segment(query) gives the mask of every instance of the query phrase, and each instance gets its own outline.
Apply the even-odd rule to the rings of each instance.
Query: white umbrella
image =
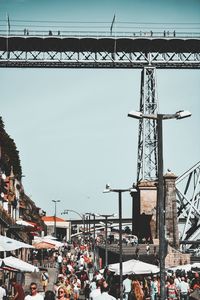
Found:
[[[44,239],[57,240],[57,238],[51,235],[47,235],[42,238]]]
[[[200,263],[194,263],[192,264],[179,265],[175,267],[171,267],[167,269],[174,272],[176,272],[178,270],[182,270],[186,272],[192,271],[191,270],[196,268],[200,268]]]
[[[10,256],[5,258],[4,257],[3,261],[6,266],[14,268],[20,270],[22,272],[39,272],[39,268],[21,260],[12,256]]]
[[[32,243],[34,244],[32,245],[35,245],[41,242],[43,242],[55,245],[55,249],[56,247],[57,249],[63,246],[63,243],[55,240],[53,239],[51,239],[38,237],[35,239],[34,239]]]
[[[179,265],[175,267],[169,267],[168,270],[175,272],[178,270],[184,270],[186,272],[190,271],[192,267],[192,265],[190,264],[186,264],[184,265]]]
[[[5,236],[0,235],[0,251],[11,251],[21,248],[34,248],[33,246],[16,240],[9,238]]]
[[[122,263],[122,265],[123,275],[134,274],[153,274],[157,273],[161,270],[155,265],[149,264],[141,261],[132,259]],[[108,265],[108,269],[112,272],[113,272],[117,275],[121,274],[120,273],[120,264],[118,263],[114,263],[116,264],[112,264]]]
[[[33,227],[35,226],[30,223],[26,221],[19,219],[21,220],[17,220],[16,223],[16,224],[26,226]]]
[[[193,263],[192,266],[192,268],[200,268],[200,263]]]

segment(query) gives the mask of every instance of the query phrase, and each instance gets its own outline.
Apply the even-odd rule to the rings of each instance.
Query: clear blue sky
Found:
[[[56,198],[61,200],[57,207],[58,215],[65,209],[73,209],[81,213],[85,212],[114,213],[118,212],[117,194],[102,194],[106,183],[110,183],[112,187],[121,188],[129,188],[136,179],[138,121],[126,117],[129,110],[139,110],[140,88],[140,76],[141,70],[97,70],[47,69],[0,69],[1,103],[1,114],[7,131],[15,141],[20,154],[22,168],[24,176],[23,183],[26,192],[38,206],[47,211],[50,216],[54,213],[54,205],[51,200]],[[0,0],[0,17],[3,21],[8,13],[12,25],[12,20],[90,21],[111,22],[115,13],[116,21],[177,23],[184,22],[200,23],[200,1],[181,1],[116,1],[86,1],[14,0]],[[192,112],[192,118],[177,121],[167,121],[164,125],[164,165],[165,171],[169,168],[179,176],[199,160],[200,144],[198,133],[200,122],[199,114],[200,110],[199,98],[200,92],[200,72],[196,70],[157,70],[157,81],[160,112],[165,113],[172,113],[184,108]],[[123,215],[131,217],[131,199],[129,195],[123,195]]]

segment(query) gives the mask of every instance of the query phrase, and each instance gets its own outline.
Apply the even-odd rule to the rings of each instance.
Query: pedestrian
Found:
[[[127,275],[125,279],[123,281],[123,285],[124,299],[127,300],[128,300],[129,293],[131,292],[132,283],[132,279],[131,281],[130,276]]]
[[[66,295],[66,299],[70,299],[71,297],[72,292],[72,288],[69,278],[66,278],[65,283],[66,290],[65,288]]]
[[[22,286],[19,282],[18,284],[16,278],[12,278],[10,281],[12,286],[14,287],[14,295],[13,300],[24,300],[25,296],[25,294]]]
[[[150,282],[150,296],[151,300],[157,300],[159,297],[158,298],[159,290],[157,277],[158,276],[154,275],[152,280]]]
[[[73,299],[75,300],[79,299],[80,292],[81,286],[81,281],[76,277],[75,276],[72,282],[73,295]]]
[[[61,254],[59,252],[59,255],[57,257],[57,261],[58,265],[59,273],[61,273],[62,267],[63,258]]]
[[[185,279],[185,277],[181,277],[181,281],[178,287],[180,292],[180,300],[188,300],[188,296],[190,291],[190,288],[188,283]]]
[[[44,300],[55,300],[55,293],[53,291],[49,290],[48,289],[45,293]]]
[[[150,253],[150,247],[149,243],[147,243],[146,248],[146,254],[149,255]]]
[[[140,248],[137,246],[135,252],[137,261],[138,259],[139,261],[139,254]]]
[[[101,290],[100,288],[102,284],[102,280],[98,280],[96,283],[96,288],[92,289],[90,284],[91,291],[89,295],[89,299],[92,300],[96,298],[97,296],[101,295]],[[94,280],[93,282],[95,282]]]
[[[62,286],[61,285],[58,289],[57,294],[58,292],[57,298],[55,299],[60,300],[66,300],[65,295],[66,297],[66,292],[64,287]]]
[[[91,293],[89,281],[87,281],[84,289],[84,295],[86,300],[87,300],[89,299],[90,291]]]
[[[0,300],[3,300],[4,297],[6,297],[6,290],[2,287],[3,283],[1,279],[0,282]]]
[[[44,300],[43,294],[42,296],[39,292],[38,294],[38,288],[36,283],[34,282],[33,281],[30,285],[30,294],[25,297],[25,300]]]
[[[174,279],[172,278],[170,278],[169,281],[169,285],[167,287],[167,299],[170,300],[174,300],[179,298],[178,291],[174,283]]]
[[[49,281],[49,276],[47,270],[43,270],[40,278],[43,289],[44,293],[45,292]]]
[[[8,300],[9,298],[9,294],[7,285],[5,283],[1,286],[5,289],[6,294],[7,295],[3,297],[3,300]]]
[[[135,277],[132,282],[132,290],[134,291],[135,299],[140,300],[144,300],[144,292],[140,283],[139,280],[138,281]]]
[[[116,300],[116,298],[109,294],[109,287],[106,281],[104,281],[101,286],[100,288],[101,290],[101,294],[94,299],[96,300]]]

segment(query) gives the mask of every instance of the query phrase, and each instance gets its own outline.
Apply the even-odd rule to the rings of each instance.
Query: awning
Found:
[[[161,270],[155,265],[149,264],[141,261],[132,259],[124,262],[122,264],[123,275],[138,274],[155,274],[159,272]],[[115,273],[115,275],[119,275],[120,273],[120,264],[118,263],[114,263],[116,264],[112,264],[108,265],[108,268],[110,271]]]
[[[55,247],[56,249],[55,244],[53,244],[42,241],[42,242],[37,243],[33,245],[36,249],[55,249]]]
[[[0,261],[0,271],[5,271],[18,272],[18,269],[6,266],[5,265],[5,264],[1,258]]]
[[[34,227],[34,225],[29,222],[22,220],[18,220],[17,219],[16,224],[25,226]]]
[[[63,246],[63,243],[52,239],[47,238],[43,237],[45,238],[39,237],[35,237],[35,238],[32,243],[33,245],[34,246],[39,243],[43,242],[45,243],[52,244],[55,246],[53,247],[57,249]]]
[[[10,257],[7,257],[3,259],[2,260],[5,266],[17,269],[21,271],[22,272],[39,272],[39,268],[21,260],[12,256],[8,256]]]
[[[11,251],[22,248],[34,248],[33,246],[16,240],[9,238],[5,236],[0,235],[0,251]]]

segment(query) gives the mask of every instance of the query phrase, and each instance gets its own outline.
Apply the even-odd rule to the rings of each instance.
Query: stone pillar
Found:
[[[140,194],[140,211],[141,221],[143,220],[146,215],[146,226],[149,228],[146,228],[147,234],[149,231],[151,235],[151,239],[155,239],[157,236],[157,232],[156,228],[157,228],[156,222],[157,206],[157,189],[156,182],[154,181],[150,181],[145,180],[139,182],[138,187]],[[140,223],[139,222],[140,230],[142,225],[141,223]]]
[[[166,237],[170,245],[175,249],[179,249],[179,235],[178,226],[177,211],[176,198],[176,194],[175,181],[177,177],[174,173],[170,172],[169,172],[164,175],[165,199],[165,217]]]

